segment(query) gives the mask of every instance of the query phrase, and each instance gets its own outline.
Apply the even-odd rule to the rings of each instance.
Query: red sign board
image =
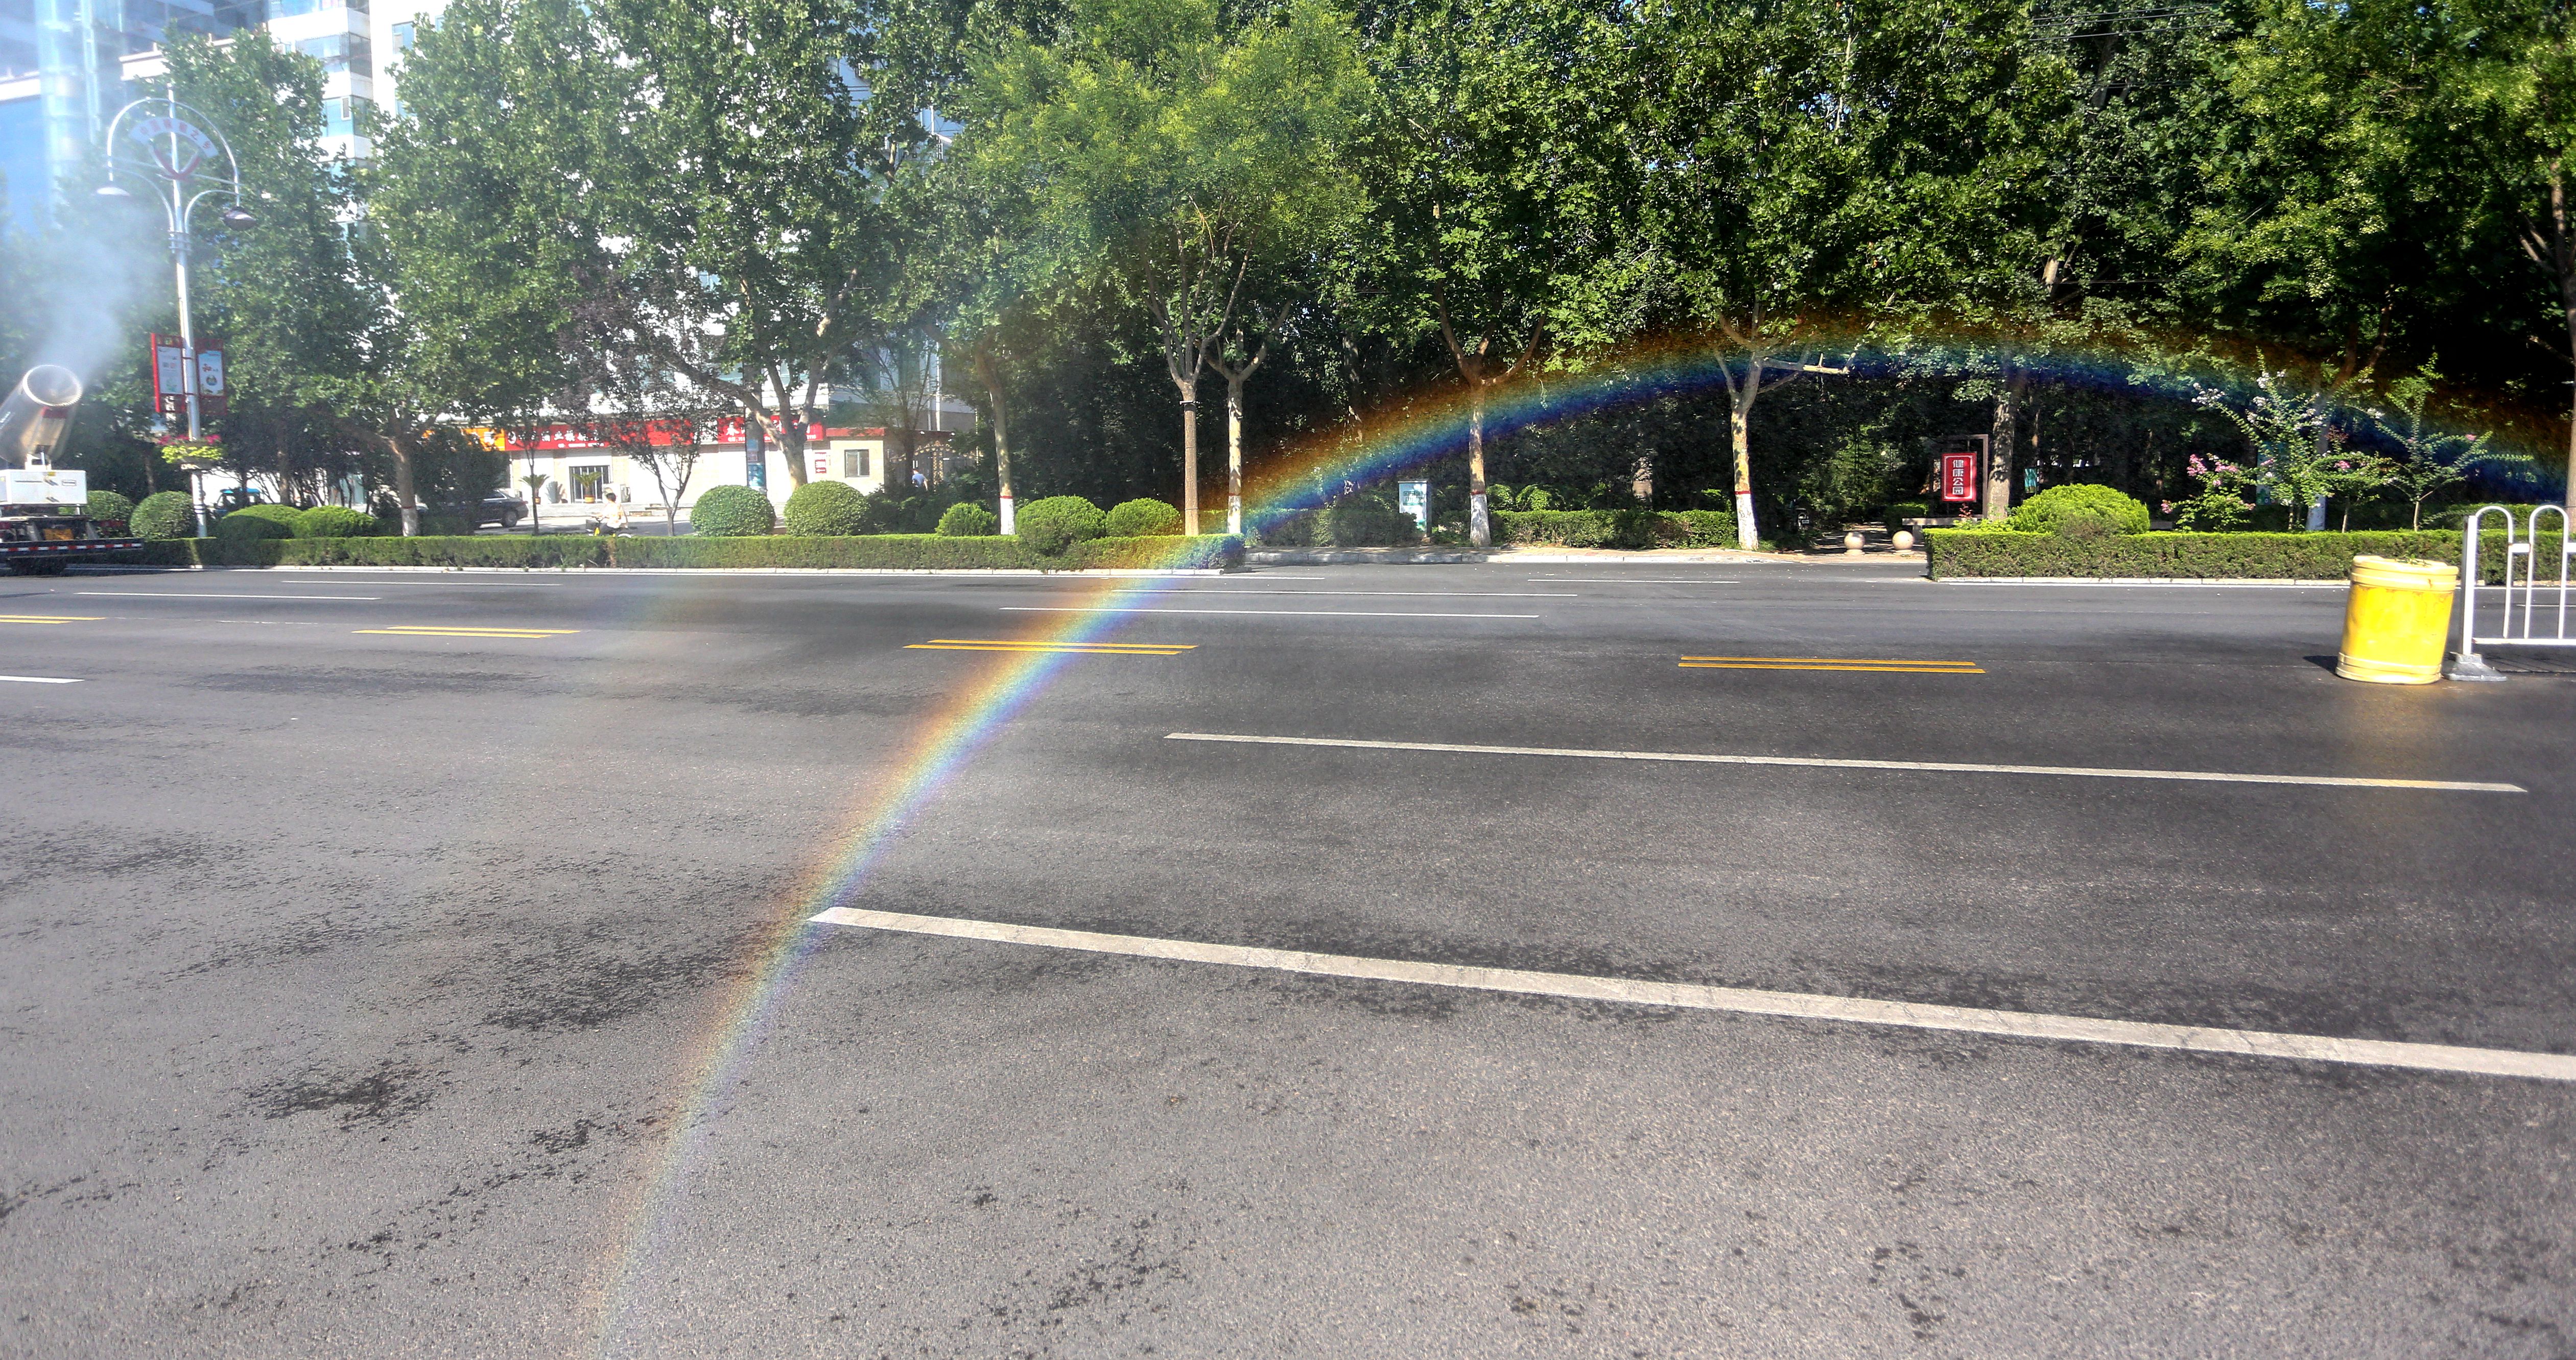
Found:
[[[175,419],[186,414],[188,395],[198,395],[200,418],[211,420],[223,416],[229,404],[224,351],[219,345],[203,346],[192,352],[177,338],[154,334],[149,338],[152,356],[151,370],[156,413]]]
[[[1978,456],[1973,452],[1952,452],[1941,455],[1940,465],[1940,498],[1947,502],[1971,502],[1979,498],[1977,470]]]

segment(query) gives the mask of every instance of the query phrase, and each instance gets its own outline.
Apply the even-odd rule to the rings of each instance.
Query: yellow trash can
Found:
[[[2346,622],[2336,673],[2346,679],[2387,684],[2430,684],[2440,679],[2448,640],[2453,597],[2458,585],[2458,568],[2442,562],[2358,556],[2351,570]]]

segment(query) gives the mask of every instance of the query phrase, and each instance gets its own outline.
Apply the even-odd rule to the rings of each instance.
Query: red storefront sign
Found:
[[[603,425],[554,424],[533,431],[513,430],[506,437],[509,451],[544,450],[575,450],[611,447],[613,442],[602,435],[625,432]],[[729,417],[701,427],[700,440],[707,445],[739,445],[744,441],[745,421],[740,417]],[[687,442],[685,425],[678,421],[643,421],[645,442],[653,448]],[[807,438],[824,438],[825,427],[819,422],[807,424]],[[619,445],[634,442],[619,439]]]
[[[1947,502],[1969,502],[1978,499],[1977,472],[1978,456],[1973,452],[1952,452],[1941,455],[1940,472],[1940,498]]]

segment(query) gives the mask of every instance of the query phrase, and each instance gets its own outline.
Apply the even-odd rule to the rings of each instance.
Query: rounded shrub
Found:
[[[1412,515],[1365,496],[1346,496],[1329,507],[1325,513],[1326,528],[1335,546],[1403,546],[1413,544],[1418,536],[1418,525]]]
[[[336,506],[316,506],[300,512],[293,525],[294,536],[300,538],[338,538],[374,536],[380,527],[375,517],[362,511]]]
[[[2050,488],[2030,497],[2011,512],[2005,527],[2024,532],[2097,534],[2105,532],[2118,534],[2141,533],[2149,529],[2149,513],[2144,503],[2112,487],[2092,484],[2076,484]]]
[[[295,536],[291,513],[286,517],[256,512],[283,508],[268,506],[252,506],[229,512],[214,523],[214,535],[227,542],[244,542],[285,539]]]
[[[1182,533],[1183,523],[1181,512],[1167,503],[1151,498],[1138,498],[1120,504],[1107,511],[1104,521],[1104,536],[1115,537],[1176,535]]]
[[[134,510],[129,520],[130,527],[137,536],[147,539],[166,540],[194,537],[195,531],[194,513],[189,497],[180,491],[165,491],[148,495]]]
[[[702,536],[756,536],[771,533],[775,523],[774,511],[765,493],[747,486],[730,484],[712,487],[700,495],[690,511],[692,533]]]
[[[962,502],[949,507],[940,518],[936,530],[939,535],[953,537],[986,536],[998,533],[999,523],[997,515],[979,504]]]
[[[860,533],[868,510],[865,496],[845,482],[826,480],[807,483],[793,492],[784,506],[783,523],[787,534],[803,536],[846,536]],[[718,532],[701,528],[700,532]]]
[[[1015,514],[1016,536],[1034,551],[1047,556],[1061,555],[1075,543],[1102,536],[1104,515],[1093,503],[1080,496],[1057,496],[1037,500]]]
[[[136,507],[131,499],[113,490],[92,490],[87,494],[86,513],[90,519],[108,524],[125,524],[130,522]]]
[[[281,525],[287,530],[286,536],[293,536],[294,527],[303,512],[291,506],[266,503],[245,506],[227,513],[223,518],[244,517],[265,520]]]

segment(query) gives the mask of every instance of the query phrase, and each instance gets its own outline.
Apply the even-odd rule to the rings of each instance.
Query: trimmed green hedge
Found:
[[[187,494],[177,491],[164,491],[148,495],[136,508],[129,522],[134,533],[139,537],[156,540],[176,540],[193,537],[195,530],[194,510]]]
[[[940,517],[935,531],[938,535],[952,537],[971,537],[996,535],[999,530],[999,520],[996,513],[972,502],[960,502],[949,507]]]
[[[1183,517],[1177,508],[1155,498],[1136,498],[1119,504],[1107,510],[1103,523],[1103,537],[1133,537],[1179,535],[1183,528]]]
[[[765,493],[744,485],[726,484],[710,487],[702,493],[690,508],[692,533],[706,537],[757,536],[769,534],[776,524],[775,514]]]
[[[340,538],[377,536],[381,527],[373,516],[358,510],[335,506],[317,506],[302,510],[294,522],[294,536],[298,538]]]
[[[1242,539],[1230,536],[1097,538],[1075,543],[1059,556],[1040,555],[1015,536],[947,536],[931,534],[800,538],[776,537],[711,540],[641,537],[611,540],[615,565],[624,567],[934,569],[1200,569],[1238,565],[1243,561]]]
[[[1498,544],[1543,544],[1588,548],[1735,548],[1736,524],[1732,511],[1648,512],[1634,509],[1611,510],[1509,511],[1492,513]]]
[[[835,480],[808,482],[791,493],[781,514],[781,522],[787,534],[801,536],[834,536],[855,534],[861,529],[868,510],[865,496],[847,483]]]
[[[1104,513],[1095,505],[1081,496],[1061,495],[1040,499],[1015,512],[1015,538],[1033,550],[1051,556],[1063,555],[1073,544],[1103,536]]]
[[[1242,565],[1243,540],[1233,536],[1102,538],[1080,542],[1058,557],[1041,556],[1008,536],[887,535],[840,537],[755,536],[731,538],[480,535],[469,537],[298,539],[235,542],[189,539],[160,542],[114,556],[114,560],[152,565],[258,567],[307,565],[562,568],[595,567],[708,568],[1041,569],[1208,569]]]
[[[2081,523],[2091,522],[2102,532],[2129,534],[2148,532],[2151,520],[2146,504],[2108,485],[2078,483],[2051,487],[2032,496],[2011,511],[2006,523],[2010,530],[2028,532],[2064,532]]]
[[[317,565],[559,568],[608,565],[607,539],[554,534],[550,536],[456,536],[320,538],[244,541],[182,539],[153,543],[140,550],[116,555],[116,560],[166,566],[242,566]]]
[[[1936,578],[2017,577],[2341,580],[2347,576],[2354,557],[2361,555],[2459,562],[2461,542],[2458,532],[2224,533],[2159,532],[2087,538],[2050,534],[1931,528],[1925,535],[1931,575]],[[2489,581],[2501,581],[2504,536],[2487,534],[2481,553],[2483,573]],[[2538,544],[2542,560],[2553,561],[2560,548],[2557,534],[2543,536]]]

